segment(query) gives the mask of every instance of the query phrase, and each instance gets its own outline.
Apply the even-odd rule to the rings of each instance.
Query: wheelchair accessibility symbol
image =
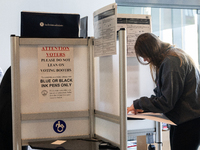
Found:
[[[65,131],[66,127],[66,125],[64,121],[62,120],[58,120],[54,123],[53,128],[56,133],[63,133]]]

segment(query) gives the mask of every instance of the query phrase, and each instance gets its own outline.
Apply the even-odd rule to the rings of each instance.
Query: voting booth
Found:
[[[93,101],[91,95],[92,85],[90,78],[92,69],[91,64],[92,55],[91,40],[93,39],[68,39],[40,38],[22,38],[14,36],[11,36],[12,56],[12,93],[13,133],[13,139],[14,149],[20,149],[21,145],[26,145],[31,141],[53,139],[60,139],[68,137],[73,138],[82,137],[90,137],[92,122],[92,116],[91,114],[94,109],[91,101]],[[47,53],[54,56],[48,57]],[[63,47],[63,50],[55,50]]]
[[[134,54],[134,41],[141,32],[150,32],[151,27],[150,20],[150,16],[137,16],[132,15],[126,16],[117,14],[117,4],[112,4],[94,12],[94,30],[95,28],[94,38],[27,38],[15,36],[11,36],[12,94],[13,135],[13,150],[21,150],[21,146],[35,141],[58,140],[88,138],[97,138],[118,147],[122,150],[127,150],[127,141],[132,133],[139,131],[144,132],[155,132],[156,125],[154,121],[148,120],[127,120],[126,108],[131,105],[133,100],[141,96],[148,95],[151,93],[154,85],[151,81],[150,72],[148,66],[140,66]]]
[[[121,128],[126,127],[120,123],[121,121],[120,117],[116,117],[111,116],[112,120],[117,123],[117,128],[113,131],[118,135],[113,138],[112,134],[105,134],[110,127],[105,127],[103,121],[98,120],[102,114],[95,110],[94,106],[93,91],[94,82],[93,81],[93,53],[92,38],[84,39],[65,39],[43,38],[22,38],[15,36],[11,36],[12,62],[12,102],[13,124],[13,141],[14,149],[21,149],[21,145],[28,145],[29,142],[62,139],[91,138],[98,137],[114,144],[115,145],[120,146],[120,138],[126,142],[126,138],[122,134],[126,132],[126,128],[122,132]],[[126,124],[126,114],[124,112],[122,117]],[[62,48],[64,52],[55,50]],[[121,109],[126,110],[126,106],[122,106]],[[65,55],[65,57],[57,58],[61,55]],[[53,54],[56,57],[48,57]],[[111,138],[105,136],[107,135],[112,136]],[[66,52],[64,47],[68,47]],[[41,55],[44,51],[45,55]],[[65,74],[61,73],[65,70]],[[116,137],[118,141],[114,141]],[[68,63],[73,61],[73,64]],[[62,54],[55,54],[57,53],[64,53]],[[71,74],[72,70],[74,74]]]

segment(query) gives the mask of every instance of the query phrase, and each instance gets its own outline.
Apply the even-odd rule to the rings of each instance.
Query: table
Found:
[[[34,142],[30,142],[29,145],[33,150],[66,150],[118,150],[120,149],[111,145],[104,147],[99,148],[100,143],[102,146],[102,142],[101,142],[97,140],[81,139],[68,139],[66,140],[54,140],[46,141]],[[59,144],[51,144],[55,142],[56,142],[60,143],[58,142],[60,141],[65,143]]]

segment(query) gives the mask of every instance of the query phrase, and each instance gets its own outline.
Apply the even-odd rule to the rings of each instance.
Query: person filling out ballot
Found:
[[[156,86],[154,90],[154,94],[148,97],[141,97],[133,101],[133,104],[129,107],[127,107],[127,113],[131,112],[135,114],[139,112],[147,112],[162,113],[173,122],[177,125],[175,126],[171,125],[170,130],[170,140],[171,150],[197,150],[200,144],[200,79],[199,68],[195,64],[191,57],[182,50],[160,40],[158,37],[151,33],[144,33],[139,36],[136,41],[135,48],[136,57],[141,64],[149,64],[151,72],[152,77],[155,82]]]

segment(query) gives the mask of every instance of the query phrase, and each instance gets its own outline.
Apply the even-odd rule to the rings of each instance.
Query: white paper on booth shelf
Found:
[[[116,37],[117,31],[116,33],[117,17],[117,4],[115,3],[104,7],[98,10],[93,13],[94,31],[94,56],[96,57],[103,56],[112,55],[116,54]]]
[[[50,144],[56,145],[60,145],[66,142],[66,140],[57,140],[53,142]]]
[[[127,34],[127,57],[135,57],[135,51],[134,46],[137,38],[140,34],[148,32],[150,33],[151,31],[151,16],[149,15],[144,15],[126,14],[117,14],[117,30],[119,30],[121,28],[126,28]]]

